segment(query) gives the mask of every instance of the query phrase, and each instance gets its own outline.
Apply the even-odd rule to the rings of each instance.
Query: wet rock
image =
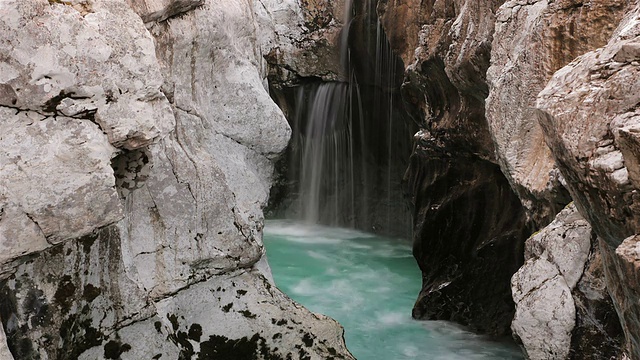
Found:
[[[422,289],[413,310],[413,317],[420,319],[441,319],[455,321],[469,326],[476,331],[497,335],[507,335],[515,308],[510,293],[510,278],[522,264],[523,242],[528,234],[524,211],[496,164],[471,158],[466,159],[450,158],[438,151],[437,144],[431,149],[429,139],[417,138],[417,147],[406,175],[414,207],[414,240],[413,251],[423,274]]]
[[[421,130],[416,137],[416,145],[406,176],[414,208],[414,254],[423,272],[423,288],[414,309],[416,318],[454,320],[480,331],[495,334],[507,334],[514,309],[510,294],[510,276],[521,266],[523,244],[530,231],[522,205],[497,165],[493,140],[485,115],[485,99],[489,92],[486,76],[489,63],[496,11],[503,1],[461,1],[380,1],[379,8],[381,21],[389,37],[391,45],[404,60],[405,76],[401,91],[410,114]]]

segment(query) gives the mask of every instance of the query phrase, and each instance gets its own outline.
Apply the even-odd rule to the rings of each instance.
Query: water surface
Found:
[[[469,332],[454,324],[440,321],[414,321],[410,315],[413,304],[420,289],[421,279],[419,270],[412,256],[410,243],[403,240],[389,239],[353,230],[306,225],[289,221],[273,220],[266,222],[264,239],[271,268],[278,287],[292,298],[311,310],[331,316],[344,326],[346,343],[353,355],[360,360],[390,360],[423,359],[435,360],[522,359],[521,353],[515,345],[495,342]]]

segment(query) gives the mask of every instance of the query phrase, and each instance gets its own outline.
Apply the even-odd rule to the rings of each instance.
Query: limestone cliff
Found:
[[[352,358],[344,346],[341,328],[333,320],[313,314],[291,301],[273,286],[262,245],[262,209],[268,197],[274,157],[286,147],[290,132],[287,122],[265,89],[267,66],[264,56],[277,48],[291,47],[295,37],[280,34],[277,20],[285,16],[292,25],[302,21],[302,10],[292,1],[121,0],[17,1],[0,1],[0,110],[1,114],[0,159],[0,314],[8,348],[16,359],[118,359],[167,358],[282,359],[291,357],[313,359]]]
[[[414,208],[414,253],[423,271],[423,288],[414,309],[414,317],[456,320],[483,332],[506,333],[514,313],[509,298],[510,286],[517,306],[512,329],[531,359],[590,358],[621,356],[620,331],[614,306],[627,338],[627,352],[634,358],[638,357],[634,264],[634,235],[638,233],[635,215],[635,179],[638,153],[634,133],[636,98],[636,4],[625,1],[443,1],[381,0],[378,10],[393,47],[406,63],[402,96],[420,127],[406,179]],[[573,199],[577,210],[558,212]],[[584,225],[583,235],[566,235]],[[533,230],[543,230],[526,241],[522,243]],[[549,332],[557,335],[553,342],[546,341]],[[527,260],[508,285],[509,277]]]
[[[636,235],[639,229],[638,204],[638,153],[636,130],[638,126],[637,106],[639,102],[638,45],[640,38],[640,8],[634,4],[604,46],[579,57],[557,72],[538,97],[537,105],[539,118],[546,140],[563,175],[567,180],[567,186],[579,210],[591,224],[599,237],[608,289],[612,297],[625,333],[629,355],[634,359],[640,358],[640,332],[638,298]]]
[[[518,193],[530,217],[540,227],[549,223],[555,215],[570,199],[563,185],[564,180],[557,169],[534,112],[536,95],[542,90],[555,72],[579,55],[603,45],[623,15],[627,2],[618,0],[593,2],[589,5],[579,1],[531,1],[524,3],[520,1],[507,1],[498,9],[491,53],[491,64],[487,73],[490,91],[487,101],[486,115],[496,147],[496,154],[502,170],[512,186]]]

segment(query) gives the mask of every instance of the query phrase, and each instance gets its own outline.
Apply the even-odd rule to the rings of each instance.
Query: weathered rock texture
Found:
[[[345,22],[349,17],[345,12],[346,6],[344,0],[333,1],[305,0],[300,1],[301,7],[295,6],[296,2],[290,0],[281,2],[273,2],[267,7],[263,7],[272,20],[268,26],[272,27],[275,34],[273,46],[265,54],[265,58],[269,65],[269,84],[277,89],[297,85],[309,78],[319,78],[325,81],[344,81],[348,76],[343,70],[340,48],[347,40],[342,30]]]
[[[498,167],[490,128],[485,118],[485,99],[489,92],[486,79],[496,12],[502,1],[416,1],[391,0],[379,2],[379,12],[392,46],[401,56],[406,66],[405,77],[401,92],[411,114],[421,128],[406,178],[414,207],[414,253],[423,271],[423,287],[413,313],[416,318],[455,320],[480,331],[495,334],[508,334],[514,307],[511,301],[509,279],[522,263],[522,248],[529,231],[523,206]]]
[[[174,0],[16,1],[0,1],[0,117],[0,175],[0,316],[9,349],[16,359],[80,359],[205,358],[236,359],[352,359],[344,345],[341,328],[335,322],[299,307],[274,287],[262,253],[262,208],[267,200],[273,168],[271,161],[286,146],[290,132],[286,120],[265,89],[267,64],[262,57],[276,48],[288,48],[293,40],[275,33],[273,24],[280,15],[302,13],[292,2]]]
[[[617,25],[625,10],[628,1],[616,0],[589,2],[569,0],[548,2],[548,0],[523,2],[519,1],[507,1],[498,9],[496,27],[491,48],[491,64],[487,73],[490,91],[487,101],[486,115],[496,147],[496,152],[500,166],[512,186],[517,192],[533,221],[540,227],[550,222],[553,217],[570,199],[562,184],[563,180],[558,171],[534,112],[536,97],[556,71],[579,55],[604,45]]]
[[[530,359],[566,359],[570,358],[591,359],[600,359],[617,358],[621,355],[622,333],[611,299],[606,289],[604,275],[599,251],[591,227],[572,204],[558,214],[553,222],[527,240],[525,247],[525,263],[512,278],[512,292],[516,307],[516,313],[512,325],[512,329]]]
[[[638,199],[638,184],[636,136],[638,125],[637,107],[640,102],[640,88],[639,57],[636,50],[640,41],[640,10],[635,3],[604,47],[581,56],[557,72],[538,98],[539,118],[545,137],[560,170],[567,181],[567,186],[578,209],[590,223],[601,240],[601,248],[608,288],[612,296],[625,333],[630,357],[640,359],[640,325],[638,308],[634,305],[640,300],[637,294],[637,269],[633,264],[636,255],[634,235],[638,233],[640,222],[640,207]]]

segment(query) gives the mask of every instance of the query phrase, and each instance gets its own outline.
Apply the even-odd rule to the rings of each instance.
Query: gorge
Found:
[[[416,319],[453,321],[484,335],[513,337],[529,359],[640,359],[639,206],[640,3],[628,0],[379,0],[375,1],[259,0],[0,0],[0,315],[0,359],[353,359],[338,322],[300,306],[275,286],[263,244],[264,216],[298,218],[413,239],[413,253],[423,277],[411,315]]]

